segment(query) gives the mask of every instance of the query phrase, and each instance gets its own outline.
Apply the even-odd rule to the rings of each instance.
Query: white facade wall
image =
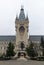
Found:
[[[0,56],[4,54],[6,54],[6,52],[8,45],[10,41],[0,41]],[[12,41],[10,42],[14,44],[15,47],[15,42],[16,41]]]

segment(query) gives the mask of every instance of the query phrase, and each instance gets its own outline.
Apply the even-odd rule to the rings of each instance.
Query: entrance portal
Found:
[[[24,43],[22,42],[21,43],[21,47],[20,45],[22,52],[25,47]]]
[[[18,57],[25,57],[26,55],[24,48],[25,48],[24,42],[20,42],[20,49],[22,50],[19,50],[18,55]]]
[[[21,57],[25,57],[26,55],[26,53],[24,52],[19,52],[18,55],[19,59]]]

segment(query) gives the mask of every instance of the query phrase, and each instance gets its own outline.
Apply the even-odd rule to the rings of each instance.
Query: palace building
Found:
[[[40,46],[41,38],[41,36],[39,35],[29,35],[29,40],[28,37],[28,33],[29,21],[28,16],[25,16],[24,10],[21,6],[19,17],[16,16],[15,23],[16,32],[16,36],[0,36],[0,56],[5,53],[6,54],[7,47],[9,43],[9,42],[13,43],[15,47],[14,52],[15,50],[17,54],[18,51],[18,53],[22,51],[23,52],[24,52],[26,47],[30,44],[30,42],[34,43],[34,48],[35,52],[37,52],[39,56],[42,55],[42,50]],[[43,37],[44,39],[44,36]]]

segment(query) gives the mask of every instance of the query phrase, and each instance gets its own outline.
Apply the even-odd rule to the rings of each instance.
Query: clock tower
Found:
[[[29,23],[28,16],[25,17],[25,15],[23,7],[21,7],[19,17],[16,17],[15,23],[16,31],[16,41],[15,50],[19,52],[24,51],[25,51],[25,49],[28,45],[28,29]]]

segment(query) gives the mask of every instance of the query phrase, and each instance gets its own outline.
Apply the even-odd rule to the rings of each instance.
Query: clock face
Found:
[[[22,25],[19,29],[19,31],[23,33],[25,30],[25,29]]]

